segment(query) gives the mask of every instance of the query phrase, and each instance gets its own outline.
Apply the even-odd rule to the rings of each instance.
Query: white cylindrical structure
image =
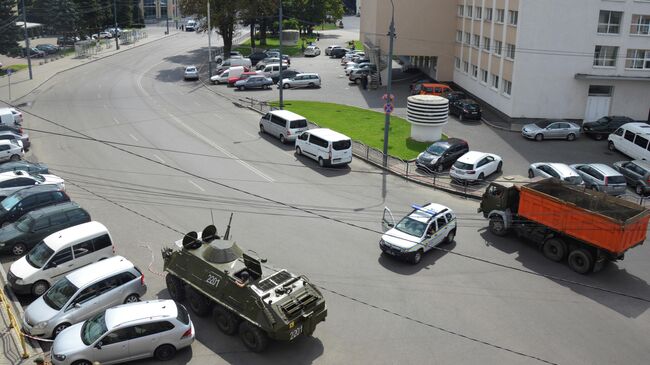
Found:
[[[407,118],[411,126],[411,138],[416,141],[425,142],[436,141],[441,139],[442,131],[442,127],[447,124],[449,107],[448,104],[448,99],[439,96],[425,95],[414,95],[407,98]]]

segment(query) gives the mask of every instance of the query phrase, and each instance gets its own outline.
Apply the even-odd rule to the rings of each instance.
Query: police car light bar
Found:
[[[446,208],[439,212],[434,211],[415,204],[413,204],[412,207],[413,208],[418,211],[434,216],[438,214],[447,210],[447,208]]]

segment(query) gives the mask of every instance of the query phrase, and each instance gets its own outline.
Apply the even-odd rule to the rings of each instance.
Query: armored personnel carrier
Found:
[[[225,334],[232,335],[238,332],[245,346],[255,352],[263,351],[268,344],[269,339],[291,341],[303,335],[311,336],[318,323],[325,320],[327,313],[326,303],[320,291],[303,276],[295,275],[285,270],[274,270],[261,266],[267,260],[255,258],[243,252],[235,242],[227,239],[230,226],[221,240],[214,225],[210,225],[201,232],[200,238],[197,232],[189,232],[183,239],[176,242],[174,248],[164,248],[162,252],[167,288],[170,295],[175,301],[183,301],[186,297],[192,311],[201,317],[211,315],[219,329]]]

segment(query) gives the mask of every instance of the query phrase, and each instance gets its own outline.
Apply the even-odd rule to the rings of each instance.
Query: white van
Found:
[[[221,73],[221,74],[213,76],[210,79],[211,83],[215,84],[228,83],[228,79],[231,77],[239,77],[244,71],[245,73],[245,68],[242,66],[235,66],[229,68]]]
[[[251,67],[251,60],[248,58],[237,57],[233,57],[233,58],[226,59],[225,61],[218,66],[218,72],[221,72],[235,66],[242,66],[248,69],[252,68]]]
[[[188,20],[186,24],[185,29],[187,31],[195,31],[197,26],[197,22],[194,20]]]
[[[280,66],[279,63],[277,64],[271,64],[267,65],[261,70],[255,71],[259,74],[263,74],[266,77],[272,77],[273,74],[278,74],[280,70]],[[283,63],[282,69],[286,71],[289,67],[287,63]]]
[[[10,108],[0,108],[0,124],[11,126],[13,126],[18,123],[16,123],[14,116]]]
[[[627,123],[618,128],[615,132],[609,135],[608,140],[608,146],[611,151],[617,150],[629,156],[633,159],[642,160],[650,160],[650,148],[649,144],[650,138],[650,125],[639,122],[635,122],[631,123]]]
[[[308,129],[308,123],[305,118],[295,113],[285,110],[274,110],[267,113],[260,119],[260,131],[278,137],[283,144],[292,141],[296,140],[297,136]]]
[[[302,133],[296,140],[295,144],[296,154],[301,155],[303,154],[317,161],[321,167],[327,165],[336,165],[347,164],[352,161],[352,143],[350,138],[342,134],[327,128],[319,128],[315,129],[311,129]]]
[[[76,269],[97,261],[113,256],[115,251],[111,237],[106,227],[101,223],[93,221],[65,229],[54,233],[48,236],[39,243],[27,254],[12,264],[8,274],[8,280],[14,292],[26,294],[30,293],[36,296],[40,296],[54,283],[68,273]]]

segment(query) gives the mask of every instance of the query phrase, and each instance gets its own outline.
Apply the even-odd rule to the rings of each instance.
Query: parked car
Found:
[[[463,92],[459,91],[458,91],[446,91],[448,92],[444,92],[441,96],[449,100],[449,104],[450,106],[453,102],[461,100],[468,99],[470,98]],[[413,90],[413,88],[410,89]]]
[[[526,138],[541,141],[545,139],[565,139],[569,141],[575,140],[580,134],[580,128],[577,124],[562,120],[548,119],[529,124],[523,126],[522,131],[522,135]]]
[[[12,107],[8,107],[10,108],[7,108],[12,114],[14,118],[14,124],[18,125],[23,123],[23,113],[18,110]],[[19,133],[21,134],[23,133],[22,129],[21,127]]]
[[[57,37],[57,45],[60,46],[74,46],[74,44],[78,41],[79,41],[78,37],[67,36]]]
[[[633,187],[637,194],[643,196],[650,193],[650,162],[643,160],[634,160],[630,161],[621,161],[613,163],[613,168],[624,176],[629,186]]]
[[[30,47],[29,50],[29,56],[32,58],[41,58],[45,57],[45,52],[38,49],[34,47]],[[27,57],[28,55],[28,49],[23,47],[22,52],[23,57]]]
[[[248,58],[251,60],[251,64],[254,66],[262,60],[268,57],[267,53],[263,52],[255,52],[251,54],[250,54]]]
[[[308,129],[308,123],[305,118],[297,114],[287,110],[272,110],[265,114],[260,120],[260,132],[269,134],[280,139],[281,143],[295,142],[297,136]]]
[[[379,246],[382,252],[389,255],[408,260],[414,264],[418,264],[421,260],[424,253],[442,244],[454,242],[457,223],[455,213],[448,207],[434,203],[430,203],[423,206],[413,205],[413,211],[396,223],[391,211],[386,207],[383,214],[382,225],[384,233],[379,242]]]
[[[252,66],[251,60],[247,58],[244,58],[240,56],[236,56],[238,57],[233,57],[225,60],[218,66],[216,72],[220,73],[230,68],[230,67],[241,66],[245,67],[246,69],[250,69]]]
[[[59,47],[51,44],[39,44],[34,47],[46,53],[47,54],[54,54],[59,52]]]
[[[376,65],[369,62],[361,62],[363,63],[355,64],[357,63],[352,63],[344,69],[345,74],[349,76],[354,70],[361,69],[372,68],[376,71]]]
[[[330,57],[333,58],[342,58],[346,53],[350,51],[349,49],[345,48],[335,48],[330,51]]]
[[[187,66],[184,71],[184,80],[188,80],[192,79],[197,80],[199,79],[199,75],[198,70],[195,66]]]
[[[315,57],[320,55],[321,53],[320,48],[317,46],[312,45],[310,46],[309,46],[305,49],[304,54],[305,57]]]
[[[10,131],[17,134],[23,134],[24,132],[23,128],[19,125],[18,124],[10,125],[4,124],[0,124],[0,131]],[[14,115],[14,119],[16,120],[16,115]],[[22,113],[20,117],[22,121]]]
[[[376,72],[376,66],[374,65],[370,65],[370,66],[359,68],[352,69],[348,77],[349,81],[357,83],[360,82],[362,78],[367,76],[372,72]]]
[[[301,73],[300,71],[291,69],[283,69],[282,74],[283,78],[292,78]],[[278,72],[272,72],[271,74],[271,78],[274,84],[277,84],[280,80],[280,73]]]
[[[482,111],[480,106],[475,100],[471,99],[463,99],[449,103],[449,114],[456,115],[462,121],[466,119],[471,119],[480,120],[482,116]]]
[[[429,146],[426,150],[418,155],[415,161],[417,167],[421,168],[429,172],[434,171],[441,172],[452,165],[457,159],[469,151],[469,147],[467,142],[461,139],[455,138],[448,138],[448,139],[435,142]]]
[[[607,136],[626,123],[637,122],[629,117],[621,116],[605,116],[595,121],[589,122],[584,122],[582,126],[584,133],[589,136],[597,140],[602,140],[607,138]]]
[[[274,64],[279,64],[280,62],[280,58],[278,57],[268,57],[257,63],[256,68],[256,70],[263,70],[268,66]],[[283,65],[288,68],[289,64],[283,61]]]
[[[437,81],[431,78],[427,77],[426,78],[420,79],[410,84],[409,89],[412,95],[416,94],[414,91],[414,90],[418,84],[419,86],[418,87],[420,90],[421,84],[426,83],[436,83]]]
[[[229,78],[230,78],[230,69],[228,69],[211,77],[210,80],[211,84],[216,84],[227,83]],[[243,69],[242,67],[242,71],[243,73]],[[235,72],[238,73],[240,72]]]
[[[330,52],[334,49],[341,48],[343,47],[339,45],[331,45],[327,47],[326,47],[325,51],[325,55],[329,56],[332,53]]]
[[[113,37],[113,34],[109,32],[105,31],[101,32],[97,33],[99,34],[93,34],[92,37],[94,39],[109,39]]]
[[[642,160],[650,160],[650,151],[649,147],[650,143],[650,125],[646,123],[636,122],[624,124],[608,136],[608,149],[613,152],[617,150],[633,159]]]
[[[342,165],[351,163],[352,159],[352,142],[350,138],[338,132],[325,128],[314,128],[306,131],[300,134],[295,142],[295,151],[298,156],[303,155],[318,161],[320,168],[329,165]]]
[[[29,138],[29,134],[21,134],[15,133],[11,131],[0,131],[0,140],[7,140],[20,141],[24,150],[24,151],[28,151],[31,145],[30,139]]]
[[[31,186],[48,184],[57,185],[60,189],[65,190],[64,180],[56,175],[46,174],[30,174],[25,171],[10,171],[8,172],[0,173],[0,197],[3,198],[17,191]]]
[[[612,168],[604,164],[596,163],[590,164],[575,164],[569,165],[583,178],[585,185],[585,187],[594,190],[604,192],[610,195],[621,195],[626,193],[627,186],[625,177],[619,172]]]
[[[258,73],[251,71],[247,71],[249,72],[244,72],[240,74],[237,76],[233,76],[229,77],[227,82],[229,87],[230,86],[234,86],[235,85],[237,81],[244,80],[252,76],[258,75],[256,74]]]
[[[242,54],[238,51],[230,51],[229,55],[226,57],[225,58],[223,54],[216,55],[214,58],[214,61],[218,64],[219,64],[223,63],[226,59],[235,58],[240,57],[238,58],[243,58]]]
[[[412,91],[412,95],[427,95],[442,96],[443,94],[452,90],[448,85],[435,83],[422,83],[415,85]]]
[[[51,352],[53,365],[84,365],[96,361],[102,364],[112,364],[152,357],[156,358],[156,363],[171,360],[177,351],[190,346],[195,339],[195,330],[188,311],[182,305],[170,300],[159,299],[143,302],[130,303],[107,309],[82,323],[78,323],[62,331],[53,342]]]
[[[266,89],[270,88],[273,84],[272,80],[262,75],[253,75],[244,80],[237,81],[235,84],[236,88],[241,91],[247,89],[252,89],[257,88]]]
[[[70,201],[69,197],[65,192],[55,185],[40,185],[20,190],[0,201],[0,226],[4,227],[14,222],[29,212],[43,207],[62,203]]]
[[[502,172],[502,158],[495,154],[473,151],[469,151],[459,158],[452,166],[450,173],[451,179],[462,182],[472,182],[481,181],[494,173]]]
[[[68,202],[37,209],[24,215],[15,222],[4,227],[0,228],[0,253],[10,253],[17,256],[23,255],[44,238],[53,233],[66,228],[90,221],[90,215],[82,208],[77,204],[73,202]]]
[[[0,173],[12,171],[25,171],[31,174],[49,174],[49,169],[47,165],[42,163],[35,163],[25,160],[19,161],[11,161],[0,164]]]
[[[74,324],[81,322],[110,308],[121,304],[138,302],[147,290],[143,274],[132,262],[121,256],[114,256],[104,260],[89,264],[69,273],[54,283],[52,287],[34,301],[25,309],[23,321],[23,330],[31,335],[44,337],[55,338],[64,330]],[[88,242],[74,250],[78,256],[85,252],[85,256],[92,254],[93,246],[92,242]]]
[[[16,162],[20,160],[24,155],[24,151],[21,145],[12,139],[10,140],[0,140],[0,161],[9,161]]]
[[[584,185],[583,179],[581,177],[573,168],[563,163],[558,163],[538,162],[530,165],[528,171],[528,177],[531,178],[537,177],[550,178],[556,178],[572,185]]]
[[[283,88],[302,87],[302,88],[309,87],[321,87],[321,81],[320,76],[316,73],[302,73],[304,74],[299,74],[292,78],[286,78],[282,80],[282,84],[278,83],[277,85],[279,88],[281,84]]]

